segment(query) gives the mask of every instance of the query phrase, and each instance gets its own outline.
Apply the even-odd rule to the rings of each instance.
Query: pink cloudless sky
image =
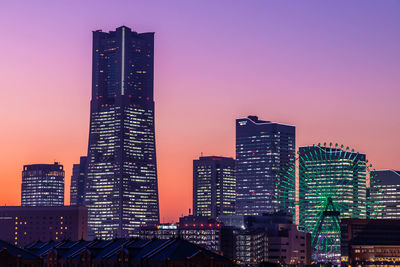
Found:
[[[106,31],[125,25],[139,32],[152,31],[156,32],[155,49],[155,87],[157,152],[161,214],[162,221],[174,221],[182,214],[186,214],[192,203],[192,160],[202,154],[211,155],[234,156],[235,144],[234,118],[255,114],[262,119],[297,125],[297,146],[327,141],[346,145],[365,153],[375,168],[400,169],[399,153],[400,149],[400,1],[390,1],[234,1],[16,1],[6,0],[0,2],[0,88],[1,92],[0,103],[0,204],[20,205],[21,172],[23,164],[62,162],[66,170],[66,203],[69,203],[69,186],[72,167],[87,150],[91,80],[91,31],[99,29]]]

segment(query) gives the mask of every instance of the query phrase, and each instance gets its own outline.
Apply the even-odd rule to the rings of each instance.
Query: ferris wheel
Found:
[[[369,191],[371,187],[377,188],[377,180],[373,174],[372,165],[368,163],[365,154],[358,153],[348,147],[324,143],[310,146],[300,147],[297,157],[287,164],[280,174],[277,184],[279,208],[290,212],[294,215],[294,219],[300,230],[310,233],[314,261],[330,261],[335,262],[340,261],[340,219],[345,218],[376,218],[380,212],[380,205],[369,198]]]

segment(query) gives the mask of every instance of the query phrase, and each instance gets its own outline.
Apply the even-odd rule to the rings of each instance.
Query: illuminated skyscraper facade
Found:
[[[270,213],[280,209],[277,200],[277,180],[285,165],[294,159],[295,153],[295,128],[294,126],[259,120],[257,116],[250,116],[246,118],[241,118],[236,120],[236,180],[237,184],[236,213],[240,215],[256,215],[264,213]]]
[[[53,164],[42,164],[24,165],[22,173],[21,200],[21,206],[64,206],[64,167],[56,162]]]
[[[390,170],[375,170],[370,173],[378,180],[377,184],[371,186],[369,191],[372,204],[379,206],[378,207],[379,212],[375,215],[379,219],[400,219],[400,171]]]
[[[70,194],[70,205],[84,205],[84,195],[86,183],[87,170],[87,157],[81,157],[80,159],[80,163],[78,164],[74,164],[73,167],[71,179]]]
[[[193,160],[193,208],[194,216],[206,216],[211,218],[215,218],[221,215],[235,214],[236,183],[235,174],[235,160],[232,158],[212,156],[208,157],[201,157],[197,160]]]
[[[100,31],[93,32],[92,94],[91,107],[86,190],[85,191],[85,204],[88,208],[89,217],[88,222],[90,237],[95,237],[108,239],[116,237],[126,237],[136,235],[140,226],[159,222],[158,190],[157,177],[154,120],[153,79],[154,43],[154,33],[136,33],[127,27],[123,26],[107,33]]]

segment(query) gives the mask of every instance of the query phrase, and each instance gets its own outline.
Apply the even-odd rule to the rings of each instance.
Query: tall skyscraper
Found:
[[[276,189],[277,180],[284,166],[294,159],[295,153],[295,126],[288,125],[259,120],[257,116],[249,116],[245,118],[236,119],[236,178],[237,184],[236,213],[240,215],[254,215],[273,212],[277,209],[277,187]]]
[[[80,157],[80,163],[78,164],[74,164],[73,167],[71,179],[70,194],[70,205],[84,205],[84,195],[86,183],[87,169],[87,157]]]
[[[89,216],[88,222],[90,237],[96,237],[108,239],[116,237],[125,237],[135,235],[141,225],[159,223],[158,190],[155,139],[153,88],[154,33],[137,33],[127,27],[123,26],[109,32],[93,31],[92,91],[88,155],[87,180],[85,196],[85,204],[88,208]]]
[[[376,215],[377,219],[400,219],[400,171],[390,170],[377,170],[370,173],[378,180],[377,184],[371,186],[369,191],[372,205],[378,205],[378,211]],[[371,214],[371,216],[375,217],[375,214]]]
[[[236,187],[235,170],[235,160],[232,158],[212,156],[207,157],[201,157],[197,160],[193,160],[193,208],[194,216],[205,216],[213,218],[223,215],[234,214],[235,210]]]
[[[63,165],[60,165],[57,161],[53,164],[42,164],[24,165],[22,173],[21,200],[21,206],[64,206],[64,174]]]

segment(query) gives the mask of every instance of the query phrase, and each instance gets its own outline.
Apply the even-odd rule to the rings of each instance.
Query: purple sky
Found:
[[[134,1],[0,1],[1,42],[0,81],[1,96],[0,101],[0,148],[0,204],[19,205],[22,164],[50,162],[60,160],[66,168],[67,198],[69,202],[69,181],[72,167],[87,150],[91,80],[91,31],[101,29],[106,32],[124,24],[139,32],[156,31],[155,86],[157,145],[161,210],[161,218],[167,221],[174,220],[191,206],[192,160],[202,152],[206,155],[234,156],[234,119],[251,114],[259,115],[261,119],[293,124],[297,126],[297,145],[307,145],[325,141],[343,144],[366,154],[374,167],[400,169],[400,162],[398,158],[400,125],[400,1],[395,1]]]

